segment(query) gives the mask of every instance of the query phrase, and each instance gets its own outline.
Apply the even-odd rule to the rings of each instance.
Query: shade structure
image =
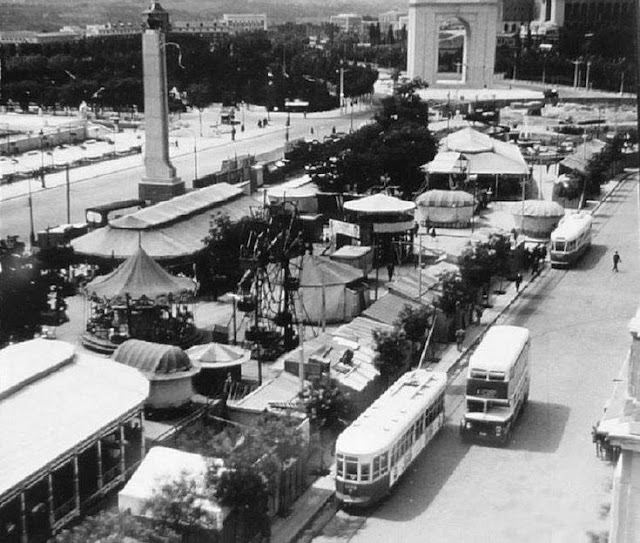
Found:
[[[231,368],[242,364],[250,359],[250,351],[235,346],[212,342],[206,344],[193,346],[185,352],[195,366],[199,366],[203,369]]]
[[[468,226],[473,217],[475,202],[474,196],[462,190],[430,190],[419,196],[416,201],[418,205],[417,217],[420,222],[427,222],[432,225],[436,226],[453,227],[464,227]]]
[[[192,377],[199,372],[199,368],[195,367],[185,352],[178,347],[132,339],[124,342],[116,349],[112,356],[115,361],[137,369],[147,378],[150,384],[150,390],[146,405],[150,407],[159,409],[179,407],[189,402],[194,393],[192,381]]]
[[[142,248],[138,248],[137,252],[112,272],[106,275],[97,277],[86,286],[86,292],[105,298],[112,298],[128,296],[135,300],[143,296],[154,299],[160,296],[172,294],[173,295],[195,291],[196,285],[191,279],[172,276],[150,257]]]
[[[374,215],[378,214],[405,213],[414,210],[416,206],[414,202],[407,201],[384,194],[377,194],[344,203],[344,209],[362,214],[367,214]]]
[[[520,227],[524,235],[532,238],[544,240],[549,239],[552,231],[555,229],[561,219],[565,214],[564,208],[556,202],[541,200],[526,200],[522,203],[514,204],[512,213],[516,218],[516,222]]]
[[[286,202],[294,204],[299,212],[306,213],[316,213],[318,209],[317,194],[318,190],[315,186],[305,185],[301,187],[290,187],[282,186],[269,188],[267,191],[267,196],[271,204],[278,204]]]

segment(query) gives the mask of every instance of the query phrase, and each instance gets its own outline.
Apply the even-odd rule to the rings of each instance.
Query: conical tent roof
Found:
[[[86,292],[107,298],[113,298],[128,295],[133,299],[137,299],[143,296],[153,299],[159,296],[187,292],[194,292],[195,284],[191,279],[175,277],[168,273],[140,247],[132,256],[111,273],[106,275],[97,277],[86,286]]]
[[[249,360],[250,356],[250,352],[244,349],[235,346],[217,343],[209,343],[202,345],[197,345],[190,348],[186,352],[192,362],[205,368],[216,368],[229,367],[241,364]]]
[[[471,128],[466,128],[451,134],[445,138],[445,146],[449,151],[453,151],[470,154],[485,152],[490,152],[494,150],[494,144],[495,140],[488,136]]]
[[[362,271],[343,263],[331,260],[329,258],[312,255],[305,255],[302,260],[302,267],[300,273],[300,287],[318,287],[334,285],[343,285],[357,280],[362,278]]]
[[[371,214],[403,213],[415,209],[415,203],[399,199],[385,194],[381,193],[344,203],[344,208],[350,211],[355,211],[360,213]]]
[[[471,194],[461,190],[443,190],[434,189],[425,192],[417,197],[416,202],[419,206],[444,207],[459,207],[474,206],[474,198]]]

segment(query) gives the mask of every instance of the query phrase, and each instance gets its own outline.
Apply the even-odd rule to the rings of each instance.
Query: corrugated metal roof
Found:
[[[26,479],[98,432],[107,427],[144,402],[148,395],[149,387],[147,379],[135,369],[107,360],[84,354],[77,354],[66,364],[60,365],[69,355],[69,344],[60,341],[36,339],[7,347],[0,351],[0,374],[5,375],[16,374],[18,366],[37,364],[42,371],[25,379],[26,386],[14,386],[0,395],[0,426],[3,436],[0,442],[0,497]]]

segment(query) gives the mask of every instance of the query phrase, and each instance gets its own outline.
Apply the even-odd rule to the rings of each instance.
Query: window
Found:
[[[565,246],[566,248],[565,242],[556,241],[554,244],[554,250],[560,252],[565,252]]]
[[[345,478],[348,480],[357,480],[358,476],[358,461],[356,457],[345,457]]]
[[[371,480],[370,477],[370,464],[368,463],[364,463],[360,465],[360,480],[363,482],[367,482]]]
[[[339,454],[337,456],[336,454],[337,475],[339,477],[344,477],[344,456]]]
[[[377,479],[380,475],[380,462],[381,458],[380,456],[376,456],[373,461],[373,480]]]
[[[567,243],[566,250],[567,252],[571,252],[575,250],[576,246],[576,242],[574,241]]]
[[[388,471],[389,467],[388,462],[388,452],[384,452],[380,457],[380,465],[381,475],[385,475]]]

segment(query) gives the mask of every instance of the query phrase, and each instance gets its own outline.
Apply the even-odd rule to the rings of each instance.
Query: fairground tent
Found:
[[[421,167],[429,174],[439,173],[444,174],[489,175],[500,175],[521,176],[528,175],[528,167],[518,147],[513,144],[494,139],[471,128],[465,128],[448,136],[442,141],[440,149],[434,160]]]
[[[466,227],[469,224],[473,216],[475,201],[474,197],[470,193],[460,190],[430,190],[416,197],[417,209],[417,219],[422,223],[427,222],[434,225],[441,225]]]
[[[191,279],[172,276],[150,257],[140,246],[135,253],[115,270],[109,274],[97,277],[86,286],[86,290],[89,294],[93,294],[106,299],[128,296],[134,300],[145,296],[153,300],[159,296],[196,291],[196,284]]]
[[[358,315],[366,306],[366,290],[356,284],[363,276],[362,271],[343,263],[333,261],[325,257],[305,255],[302,260],[302,265],[300,273],[300,284],[297,310],[306,323],[333,322],[342,322]]]
[[[561,219],[565,214],[564,208],[556,202],[543,200],[526,200],[521,203],[513,204],[513,214],[517,225],[525,236],[537,239],[549,239],[552,231],[555,229]]]

